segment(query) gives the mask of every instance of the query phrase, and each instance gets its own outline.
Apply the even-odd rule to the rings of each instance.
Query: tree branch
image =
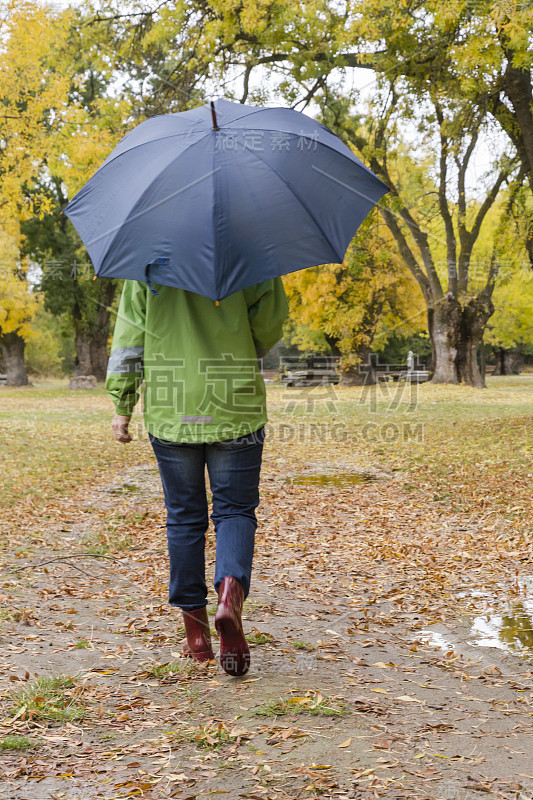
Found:
[[[440,170],[438,194],[440,212],[445,224],[447,247],[448,290],[456,294],[457,290],[457,245],[452,216],[450,212],[446,191],[447,173],[448,145],[448,139],[444,132],[444,116],[439,103],[435,101],[434,104],[436,111],[436,115],[440,130],[440,140],[441,144],[440,153]]]
[[[428,278],[420,267],[414,254],[409,246],[408,242],[397,221],[393,212],[387,206],[378,206],[384,220],[397,243],[400,253],[408,267],[417,281],[427,302],[431,301],[432,296],[430,284]]]
[[[254,65],[249,62],[246,64],[245,71],[243,81],[243,94],[240,100],[240,103],[243,104],[245,103],[249,93],[249,81],[252,70]]]
[[[459,260],[459,292],[466,292],[468,288],[468,267],[473,247],[479,235],[480,229],[487,213],[494,203],[498,194],[502,184],[508,177],[511,171],[512,167],[509,165],[501,170],[494,184],[482,204],[477,214],[471,230],[466,232],[464,243],[461,240],[461,250]]]

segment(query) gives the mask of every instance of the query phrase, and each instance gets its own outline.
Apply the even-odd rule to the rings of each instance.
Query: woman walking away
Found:
[[[169,603],[182,609],[187,640],[183,653],[199,661],[214,658],[207,612],[207,588],[205,574],[205,537],[208,526],[208,506],[205,488],[205,470],[207,466],[212,496],[212,516],[216,537],[216,559],[214,586],[219,598],[214,625],[220,637],[220,663],[227,675],[240,676],[249,670],[250,656],[242,626],[242,605],[249,593],[257,523],[255,512],[259,502],[259,484],[265,425],[267,420],[265,388],[258,361],[280,338],[288,307],[281,279],[275,278],[237,292],[216,303],[203,296],[180,289],[125,280],[116,322],[105,387],[116,405],[112,428],[115,439],[125,444],[133,439],[127,428],[144,378],[144,422],[158,463],[167,513],[167,537],[170,567]]]

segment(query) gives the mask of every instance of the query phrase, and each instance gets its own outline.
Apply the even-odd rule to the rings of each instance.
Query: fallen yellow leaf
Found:
[[[351,737],[342,743],[338,745],[339,748],[343,748],[348,747],[351,743]]]

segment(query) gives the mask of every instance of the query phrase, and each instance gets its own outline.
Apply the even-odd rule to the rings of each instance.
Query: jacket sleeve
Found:
[[[283,325],[288,313],[288,303],[281,278],[274,278],[260,283],[244,291],[248,306],[248,318],[258,357],[263,357],[283,335]]]
[[[133,409],[139,398],[144,374],[143,364],[145,337],[146,307],[146,285],[137,281],[126,280],[124,284],[114,329],[111,351],[107,369],[106,389],[113,401],[117,414],[127,416],[132,414]]]

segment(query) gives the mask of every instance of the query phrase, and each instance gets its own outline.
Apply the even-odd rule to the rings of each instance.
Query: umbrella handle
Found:
[[[152,263],[150,263],[146,265],[145,270],[145,281],[147,284],[152,294],[156,295],[160,294],[154,288],[150,279],[149,274],[150,268],[152,265]]]

